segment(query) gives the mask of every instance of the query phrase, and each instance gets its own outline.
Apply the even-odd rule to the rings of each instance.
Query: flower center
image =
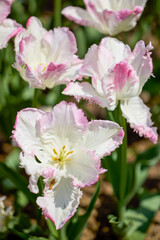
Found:
[[[75,151],[71,151],[67,152],[66,149],[65,144],[60,151],[61,152],[57,153],[56,149],[53,149],[53,154],[54,152],[55,156],[52,156],[52,158],[56,163],[57,161],[60,165],[64,164],[62,163],[66,161],[71,161],[71,159],[67,157],[70,155]]]

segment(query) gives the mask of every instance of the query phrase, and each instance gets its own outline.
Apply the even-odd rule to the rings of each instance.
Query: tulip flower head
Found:
[[[89,122],[81,110],[78,109],[74,103],[67,103],[63,101],[54,107],[51,112],[44,112],[37,109],[28,108],[23,110],[18,113],[13,134],[14,141],[21,147],[22,151],[20,155],[20,165],[25,168],[27,174],[30,175],[29,186],[30,190],[35,193],[38,193],[37,180],[42,175],[45,186],[43,193],[44,195],[37,198],[37,203],[42,210],[46,218],[48,218],[55,223],[57,229],[61,228],[68,219],[72,217],[78,207],[82,192],[80,188],[88,186],[98,181],[99,175],[105,171],[105,170],[101,168],[100,159],[104,156],[108,155],[122,143],[124,133],[118,124],[108,121],[97,120]]]
[[[119,41],[113,38],[107,37],[108,38],[103,38],[99,46],[94,44],[89,50],[85,57],[83,66],[80,71],[80,74],[92,78],[92,85],[88,82],[79,83],[79,82],[69,84],[63,92],[66,95],[70,95],[75,96],[78,100],[82,98],[92,101],[104,108],[105,107],[112,111],[115,109],[119,101],[122,112],[124,116],[130,124],[131,127],[142,136],[149,138],[152,142],[156,143],[158,138],[156,128],[151,126],[154,124],[151,120],[151,114],[148,107],[143,103],[139,96],[145,83],[152,73],[152,60],[150,55],[152,47],[151,42],[146,48],[143,41],[139,41],[132,52],[128,45],[126,45]]]
[[[76,79],[79,75],[78,74],[82,62],[75,54],[77,50],[76,40],[73,33],[66,27],[58,28],[48,31],[42,27],[41,22],[35,17],[31,17],[27,23],[27,29],[25,29],[18,34],[15,39],[15,45],[16,61],[14,66],[19,72],[21,76],[25,81],[29,82],[30,86],[43,89],[48,88],[53,88],[55,85],[64,84]]]
[[[12,1],[8,0],[1,0],[0,3],[0,49],[5,48],[7,45],[8,41],[20,31],[22,30],[22,26],[15,21],[11,19],[7,18],[7,17],[10,13],[11,9],[11,5]]]
[[[128,31],[135,27],[137,22],[141,15],[145,6],[147,0],[84,0],[84,3],[86,7],[86,10],[83,9],[79,7],[76,7],[70,6],[63,9],[62,13],[64,16],[80,25],[93,27],[95,28],[100,32],[104,34],[107,34],[112,36],[124,31]]]

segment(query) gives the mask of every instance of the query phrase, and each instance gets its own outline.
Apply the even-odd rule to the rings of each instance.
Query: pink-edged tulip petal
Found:
[[[82,193],[79,188],[76,187],[72,185],[72,179],[70,178],[61,178],[60,180],[56,182],[51,190],[50,190],[46,188],[44,193],[44,197],[38,197],[37,199],[37,203],[42,210],[46,218],[48,218],[53,222],[55,223],[56,229],[58,229],[62,228],[65,223],[73,216],[76,211],[79,204]]]
[[[70,20],[71,20],[77,23],[78,24],[85,26],[87,25],[88,26],[94,26],[95,24],[91,17],[87,11],[79,7],[74,7],[70,6],[63,9],[61,13],[67,18]]]
[[[67,84],[71,82],[71,80],[74,81],[77,79],[81,79],[81,77],[79,75],[79,71],[82,65],[82,61],[80,60],[75,61],[77,62],[71,63],[73,64],[69,67],[68,68],[68,64],[58,64],[50,63],[44,72],[42,69],[42,73],[37,69],[40,74],[38,74],[38,79],[41,79],[41,83],[40,88],[45,89],[46,87],[48,88],[52,88],[56,85],[63,84]],[[44,70],[45,66],[43,65],[42,65],[37,67],[40,68],[38,69],[43,68]],[[33,80],[31,84],[33,86],[35,86]]]
[[[66,84],[72,80],[80,79],[79,72],[82,62],[75,53],[77,52],[77,46],[75,37],[73,33],[69,29],[65,27],[61,28],[60,27],[49,31],[43,28],[41,22],[35,17],[31,17],[27,22],[27,28],[22,31],[16,36],[15,41],[16,62],[15,62],[14,66],[19,72],[21,76],[24,80],[29,82],[30,86],[37,88],[45,89],[47,87],[52,88],[56,85],[62,84]]]
[[[84,147],[90,151],[94,151],[94,153],[99,159],[105,156],[110,155],[110,153],[116,149],[122,142],[124,135],[123,129],[117,124],[110,121],[97,120],[93,120],[95,121],[91,121],[88,125],[88,128],[84,136],[85,141],[84,142]]]
[[[87,119],[84,115],[84,112],[80,109],[78,109],[76,105],[73,103],[67,103],[64,101],[62,101],[62,102],[56,105],[52,111],[53,121],[52,127],[56,127],[58,130],[58,132],[60,128],[63,131],[59,134],[64,134],[66,137],[70,135],[72,130],[73,130],[74,133],[75,131],[79,132],[79,130],[84,131],[86,130],[88,124],[88,120]]]
[[[129,63],[133,66],[137,73],[137,75],[139,78],[139,85],[140,83],[139,92],[140,95],[142,88],[148,79],[151,75],[153,70],[153,65],[151,55],[150,57],[151,53],[150,50],[154,49],[150,41],[146,48],[145,45],[144,41],[139,41],[136,45],[132,53],[129,58]]]
[[[28,109],[21,110],[17,115],[15,124],[14,128],[16,129],[12,131],[13,135],[13,139],[21,148],[25,154],[33,156],[37,149],[41,149],[41,144],[36,134],[37,134],[36,124],[37,122],[45,113],[39,110],[31,108],[26,108]]]
[[[1,49],[6,47],[9,40],[17,34],[18,34],[18,32],[22,30],[22,25],[18,24],[17,22],[13,20],[8,18],[9,19],[5,19],[0,25],[0,49]]]
[[[143,8],[139,6],[137,6],[132,10],[126,9],[115,12],[117,13],[112,14],[111,18],[109,19],[109,23],[110,35],[115,35],[121,32],[125,31],[125,32],[130,30],[134,28],[136,26],[137,22],[141,15],[143,11]]]
[[[11,8],[11,3],[7,0],[1,0],[0,3],[0,25],[4,19],[7,18],[8,14],[9,15]]]
[[[156,127],[152,127],[153,123],[151,120],[151,115],[150,110],[143,102],[139,97],[135,97],[128,100],[121,101],[120,105],[121,107],[122,112],[124,116],[130,124],[131,128],[132,128],[141,136],[143,136],[150,139],[153,143],[156,143],[158,139],[158,135],[156,131]]]
[[[110,87],[110,85],[111,81],[114,87],[114,91],[116,92],[116,98],[119,100],[127,99],[133,97],[137,95],[139,87],[139,79],[136,72],[132,66],[126,61],[123,61],[116,65],[114,69],[109,71],[105,76],[103,79],[103,84],[102,82],[103,89],[106,95],[110,97],[111,93],[109,92],[110,88],[112,92],[112,90]]]
[[[43,35],[47,33],[47,30],[42,27],[42,25],[41,21],[37,18],[32,16],[32,17],[29,18],[26,24],[27,28],[28,31],[26,32],[25,30],[24,35],[25,36],[29,36],[30,34],[34,36],[36,38],[41,38]]]
[[[121,32],[130,30],[130,29],[134,28],[136,24],[142,13],[145,6],[146,0],[138,1],[140,0],[133,1],[121,0],[123,1],[115,0],[110,0],[106,1],[98,0],[83,0],[85,4],[86,8],[86,10],[82,9],[78,7],[67,7],[63,9],[62,14],[69,19],[72,20],[78,24],[85,26],[91,26],[98,30],[100,32],[104,34],[115,35]]]
[[[68,95],[73,96],[79,101],[80,99],[84,99],[90,101],[99,105],[102,107],[106,107],[107,105],[105,95],[102,96],[98,95],[98,94],[95,89],[94,89],[90,83],[86,82],[81,83],[75,82],[76,83],[71,83],[66,87],[62,93],[65,95]]]

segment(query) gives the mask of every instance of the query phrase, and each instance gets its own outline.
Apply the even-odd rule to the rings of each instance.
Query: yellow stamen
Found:
[[[54,149],[53,148],[53,152],[56,154],[54,155],[58,155],[57,151]]]
[[[59,155],[54,147],[53,152],[56,156],[52,156],[52,160],[59,163],[61,166],[64,162],[65,161],[67,162],[72,160],[69,158],[68,159],[68,155],[72,154],[74,151],[71,151],[67,152],[66,149],[65,144],[60,151],[59,153]]]
[[[73,153],[75,151],[71,151],[69,152],[64,156],[67,156]]]

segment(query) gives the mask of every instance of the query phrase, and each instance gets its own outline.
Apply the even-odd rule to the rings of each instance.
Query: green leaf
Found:
[[[142,185],[146,179],[148,174],[149,168],[157,163],[160,157],[160,144],[158,144],[153,147],[149,149],[143,153],[139,154],[135,163],[131,165],[132,164],[128,165],[128,167],[129,171],[133,173],[132,181],[128,181],[128,187],[127,185],[128,192],[126,195],[126,197],[125,202],[128,203],[132,198],[138,190]],[[127,174],[131,176],[129,173]]]
[[[159,209],[160,205],[160,192],[156,193],[158,194],[151,194],[145,197],[140,203],[139,207],[136,209],[135,210],[131,209],[127,210],[125,217],[126,217],[126,222],[130,224],[129,233],[128,231],[128,236],[127,240],[144,240],[146,231],[154,216],[155,212]],[[139,236],[138,237],[138,238],[135,237]]]
[[[100,189],[100,180],[97,182],[96,189],[92,198],[89,205],[87,210],[85,214],[81,216],[76,216],[77,220],[78,221],[74,222],[74,217],[73,220],[68,226],[68,233],[69,239],[73,239],[75,240],[79,239],[80,236],[82,232],[85,227],[89,217],[90,216],[93,209],[96,201],[98,197]]]
[[[58,231],[57,231],[55,226],[51,220],[49,219],[47,219],[46,222],[50,232],[54,237],[58,238],[59,236]]]
[[[28,181],[23,177],[16,171],[15,171],[7,166],[7,165],[1,162],[0,163],[0,171],[3,172],[4,175],[15,184],[15,186],[25,194],[28,198],[28,199],[34,203],[35,203],[36,199],[36,195],[32,194],[28,188]]]
[[[112,155],[106,157],[102,159],[102,165],[105,169],[109,170],[105,173],[107,179],[110,179],[108,180],[112,183],[113,191],[114,189],[114,194],[118,199],[119,193],[119,189],[120,173],[119,169],[117,162],[117,157],[118,153],[119,152],[115,151],[114,152],[110,154]]]

